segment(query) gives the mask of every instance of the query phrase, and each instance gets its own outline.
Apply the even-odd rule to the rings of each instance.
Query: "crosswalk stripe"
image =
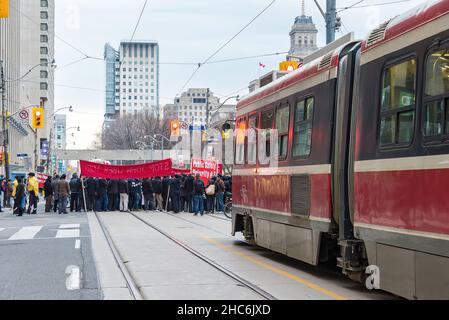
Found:
[[[80,228],[80,224],[63,224],[59,226],[59,229],[67,229]]]
[[[76,230],[58,230],[55,238],[76,238],[80,236],[80,232],[79,229],[74,229]]]
[[[33,226],[31,227],[24,227],[22,228],[17,232],[8,239],[10,240],[25,240],[34,238],[34,237],[42,228],[42,226]]]

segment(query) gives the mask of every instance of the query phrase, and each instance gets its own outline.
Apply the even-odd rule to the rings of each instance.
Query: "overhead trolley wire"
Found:
[[[220,52],[231,42],[246,29],[258,18],[274,4],[277,0],[272,0],[267,6],[252,19],[227,41],[222,45],[215,51],[206,59],[201,63],[198,63],[198,65],[188,79],[181,88],[176,96],[179,96],[185,88],[190,82],[202,66],[208,62],[215,56]]]

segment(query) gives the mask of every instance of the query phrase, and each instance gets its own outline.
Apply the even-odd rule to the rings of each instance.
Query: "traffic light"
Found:
[[[40,107],[33,107],[32,110],[32,127],[36,129],[40,129],[44,128],[44,108]]]
[[[179,135],[180,133],[180,125],[179,120],[172,120],[170,123],[171,134],[174,135]]]

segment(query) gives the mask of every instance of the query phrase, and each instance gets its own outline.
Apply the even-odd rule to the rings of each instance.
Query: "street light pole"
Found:
[[[3,142],[4,152],[5,172],[5,176],[8,181],[10,177],[8,147],[8,133],[6,127],[6,113],[5,106],[6,96],[5,87],[6,83],[5,78],[3,64],[3,60],[0,60],[0,74],[1,96],[1,104],[2,120]]]

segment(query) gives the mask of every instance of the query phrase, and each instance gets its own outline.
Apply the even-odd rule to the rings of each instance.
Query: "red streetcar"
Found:
[[[259,89],[241,100],[237,106],[237,127],[246,129],[245,137],[236,139],[236,155],[233,173],[233,234],[242,231],[248,241],[313,265],[326,261],[333,261],[351,278],[366,282],[368,286],[379,288],[410,299],[449,298],[449,0],[427,2],[380,25],[364,41],[352,41],[305,64],[299,69]],[[252,128],[258,129],[266,138],[265,156],[269,156],[271,140],[268,129],[278,129],[278,170],[260,163],[257,145],[259,141]]]

